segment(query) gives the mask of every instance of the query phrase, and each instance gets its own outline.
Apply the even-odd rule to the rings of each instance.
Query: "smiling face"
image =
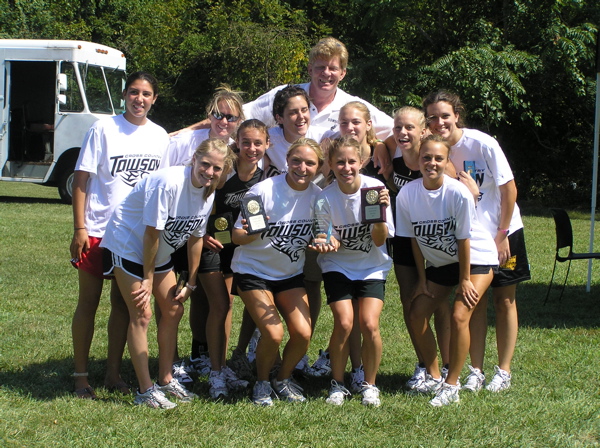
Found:
[[[344,107],[340,112],[338,120],[341,136],[351,136],[362,145],[366,144],[367,133],[371,128],[372,125],[371,120],[366,121],[363,112],[354,107]]]
[[[131,123],[137,125],[144,125],[147,119],[147,115],[158,96],[154,94],[154,90],[152,86],[148,81],[141,79],[137,79],[128,86],[127,90],[123,92],[123,97],[125,101],[125,112],[124,117]]]
[[[309,105],[303,96],[296,96],[289,99],[283,111],[283,116],[276,115],[276,119],[278,124],[282,125],[284,132],[284,136],[287,141],[291,143],[298,139],[306,135],[310,122],[310,112]]]
[[[427,140],[420,146],[419,157],[419,167],[423,177],[423,182],[426,189],[433,190],[440,188],[443,182],[444,173],[449,161],[449,149],[443,142]]]
[[[218,119],[212,114],[209,115],[210,123],[210,137],[215,138],[219,138],[226,141],[232,135],[233,135],[237,127],[239,119],[235,121],[227,121],[226,115],[238,117],[240,114],[238,110],[234,110],[224,101],[220,101],[218,104],[218,110],[214,111],[219,113],[223,118]]]
[[[339,56],[335,56],[329,59],[318,58],[308,65],[308,72],[311,79],[311,94],[314,94],[318,92],[329,93],[334,93],[339,83],[345,76],[346,70],[341,68],[341,65]]]
[[[254,128],[239,129],[238,138],[236,144],[239,149],[238,160],[237,164],[249,164],[256,165],[263,157],[268,148],[267,135],[262,130]]]
[[[455,113],[452,105],[445,101],[438,101],[427,106],[427,112],[426,116],[429,129],[434,134],[440,135],[450,143],[450,145],[454,145],[460,138],[462,134],[462,130],[458,126],[459,115]]]
[[[360,187],[360,179],[359,172],[362,165],[358,148],[353,146],[342,146],[333,150],[329,159],[329,163],[340,188],[344,193],[351,194],[356,192]]]
[[[408,112],[395,117],[394,122],[394,127],[393,131],[394,139],[397,145],[403,153],[411,151],[418,152],[421,140],[426,132],[426,128],[421,126],[420,118],[416,114]]]
[[[192,185],[197,188],[207,187],[214,183],[217,184],[224,168],[224,156],[215,150],[212,150],[200,155],[201,154],[194,154],[192,168]]]
[[[310,183],[316,175],[319,168],[319,160],[317,155],[313,149],[308,146],[298,146],[290,151],[287,156],[288,171],[286,175],[286,181],[291,188],[298,191],[302,191],[307,189]]]

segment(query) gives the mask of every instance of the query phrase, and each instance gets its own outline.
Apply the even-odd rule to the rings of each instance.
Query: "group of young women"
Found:
[[[129,394],[129,387],[119,376],[120,363],[126,340],[139,383],[134,403],[167,409],[196,398],[172,364],[178,360],[177,333],[185,302],[191,295],[192,361],[199,358],[202,344],[207,346],[210,363],[195,370],[208,374],[209,395],[216,399],[249,385],[226,364],[234,296],[239,295],[246,309],[236,352],[244,354],[255,326],[261,334],[256,351],[256,379],[251,398],[256,405],[270,406],[274,397],[293,402],[306,401],[302,388],[291,375],[305,358],[320,310],[322,282],[334,322],[327,352],[332,376],[327,403],[340,406],[351,393],[360,394],[364,405],[380,406],[376,377],[383,352],[379,324],[384,302],[386,278],[393,263],[399,285],[405,321],[419,361],[407,387],[416,392],[436,394],[430,403],[436,407],[458,401],[458,377],[470,351],[472,365],[464,387],[476,391],[484,386],[483,362],[486,326],[486,290],[492,285],[497,315],[499,364],[488,389],[496,392],[510,386],[510,366],[518,328],[515,299],[516,284],[530,277],[513,178],[503,153],[494,138],[462,126],[463,110],[458,96],[440,91],[424,99],[425,114],[416,108],[403,108],[395,113],[393,135],[387,140],[392,164],[381,169],[372,162],[379,142],[375,136],[369,108],[359,101],[350,102],[339,109],[339,131],[327,133],[311,131],[310,101],[305,89],[288,85],[275,94],[272,112],[278,126],[270,129],[258,119],[245,120],[241,97],[227,86],[219,88],[207,108],[210,127],[170,137],[146,117],[158,94],[156,80],[144,71],[129,76],[124,92],[125,114],[95,123],[88,133],[77,164],[73,198],[74,234],[71,246],[72,262],[79,268],[80,296],[73,323],[75,393],[84,399],[97,397],[87,378],[87,362],[103,278],[113,278],[106,386]],[[158,329],[159,363],[156,384],[149,373],[147,331],[152,315],[149,298],[155,297]],[[173,268],[183,250],[188,278],[178,282]],[[344,383],[348,357],[352,365],[348,390]],[[380,216],[368,219],[365,198]],[[262,215],[266,229],[251,233]],[[290,335],[281,353],[285,324]],[[429,323],[434,314],[437,344]],[[444,367],[440,370],[437,359],[438,344]],[[452,308],[448,299],[456,285]]]

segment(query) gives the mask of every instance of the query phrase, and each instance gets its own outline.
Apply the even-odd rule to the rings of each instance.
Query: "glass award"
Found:
[[[330,214],[330,209],[329,204],[326,198],[321,198],[316,201],[314,209],[313,224],[312,234],[313,238],[313,245],[325,245],[330,244],[333,230]]]
[[[362,223],[367,224],[381,222],[385,222],[386,218],[386,206],[379,203],[379,193],[385,187],[379,186],[377,187],[373,187],[361,188],[361,209]]]
[[[246,232],[250,235],[263,232],[264,230],[268,229],[268,222],[261,197],[259,196],[246,196],[241,201],[240,206],[242,215],[245,220],[248,227]]]

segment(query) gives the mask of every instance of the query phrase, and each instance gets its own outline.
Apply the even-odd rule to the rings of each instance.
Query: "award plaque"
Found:
[[[268,229],[268,222],[261,197],[257,196],[250,196],[242,198],[240,205],[242,215],[245,220],[248,227],[246,232],[250,235],[263,232],[264,230]]]
[[[226,212],[226,213],[215,215],[210,215],[208,222],[208,230],[209,234],[223,245],[231,244],[232,242],[231,232],[233,227],[233,217],[231,212]]]
[[[316,201],[314,211],[312,234],[314,245],[325,245],[330,244],[333,229],[330,214],[329,205],[326,198],[322,198]]]
[[[381,222],[385,222],[386,218],[385,213],[386,206],[379,203],[379,193],[384,187],[378,186],[380,187],[375,187],[361,188],[361,207],[362,223],[367,224]]]

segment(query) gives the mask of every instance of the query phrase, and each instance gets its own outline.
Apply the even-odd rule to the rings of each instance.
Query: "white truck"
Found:
[[[101,117],[121,113],[124,106],[122,95],[125,80],[126,58],[121,51],[102,45],[85,41],[0,39],[0,60],[2,65],[0,73],[0,180],[30,182],[57,187],[63,203],[71,203],[73,171],[84,136],[92,124]]]

